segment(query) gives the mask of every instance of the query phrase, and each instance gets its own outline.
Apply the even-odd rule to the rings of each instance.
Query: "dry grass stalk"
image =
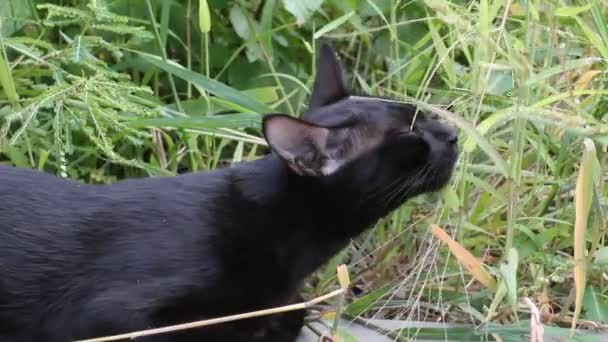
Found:
[[[531,316],[530,321],[530,342],[540,342],[544,341],[544,327],[541,320],[541,316],[539,310],[533,302],[533,301],[526,297],[524,300],[525,304],[530,308],[530,312]]]
[[[431,233],[447,245],[452,253],[457,259],[470,273],[473,277],[489,289],[494,290],[496,289],[496,281],[484,268],[481,262],[460,244],[454,240],[441,228],[437,225],[431,223]]]
[[[197,328],[244,319],[279,313],[290,311],[306,309],[333,297],[343,294],[346,290],[342,288],[313,299],[309,301],[274,308],[227,316],[211,319],[176,325],[158,328],[139,331],[117,335],[96,338],[76,341],[77,342],[98,342],[113,341],[127,339],[133,339],[139,337],[154,335]]]
[[[594,143],[589,139],[583,140],[583,154],[576,183],[575,194],[575,214],[574,237],[574,264],[575,304],[574,317],[571,327],[571,336],[573,336],[576,327],[576,323],[581,311],[586,283],[586,271],[587,273],[586,260],[585,235],[587,228],[593,193],[593,175],[594,159],[596,156],[596,151]]]

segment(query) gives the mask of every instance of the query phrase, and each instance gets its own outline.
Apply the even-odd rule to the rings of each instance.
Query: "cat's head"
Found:
[[[309,108],[300,119],[280,114],[266,115],[263,122],[264,135],[272,151],[281,157],[293,172],[303,177],[313,177],[324,183],[347,183],[360,189],[362,194],[374,194],[383,199],[390,194],[395,200],[397,205],[406,198],[425,192],[438,190],[449,181],[457,156],[457,134],[454,129],[429,117],[411,105],[373,97],[354,96],[350,94],[344,81],[342,69],[333,50],[325,44],[319,51],[316,76]]]

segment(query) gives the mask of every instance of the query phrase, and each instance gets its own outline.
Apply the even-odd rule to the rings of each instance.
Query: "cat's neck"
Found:
[[[275,212],[279,210],[283,213],[290,213],[294,219],[304,217],[309,219],[319,218],[310,222],[316,226],[334,225],[333,232],[340,232],[349,238],[357,234],[383,216],[387,214],[386,209],[374,207],[374,203],[364,202],[364,194],[360,193],[360,184],[344,179],[339,182],[331,182],[310,177],[297,176],[285,163],[273,154],[257,160],[239,165],[234,174],[238,190],[246,200],[250,200],[262,210]]]
[[[292,172],[283,161],[272,155],[254,161],[234,166],[232,174],[234,185],[241,201],[245,203],[241,208],[247,208],[239,217],[241,225],[251,227],[241,233],[250,234],[249,240],[264,239],[260,243],[265,245],[267,250],[275,250],[287,267],[294,270],[290,277],[302,278],[317,268],[347,244],[353,238],[369,227],[386,212],[374,208],[361,202],[360,196],[357,192],[358,184],[349,185],[345,182],[338,186],[310,177],[301,177]]]

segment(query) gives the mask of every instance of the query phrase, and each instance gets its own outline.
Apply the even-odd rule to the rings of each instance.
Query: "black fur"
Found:
[[[450,177],[456,157],[454,130],[419,114],[413,131],[409,131],[415,108],[371,98],[349,97],[342,82],[341,70],[331,49],[322,47],[318,71],[311,107],[301,120],[279,115],[266,116],[264,124],[266,138],[275,152],[257,160],[214,171],[169,177],[127,180],[110,185],[86,185],[39,172],[7,167],[0,168],[0,342],[61,342],[127,332],[279,306],[299,301],[298,284],[353,238],[410,197],[442,187]],[[302,326],[304,312],[298,311],[198,329],[137,339],[152,342],[177,341],[292,342]]]

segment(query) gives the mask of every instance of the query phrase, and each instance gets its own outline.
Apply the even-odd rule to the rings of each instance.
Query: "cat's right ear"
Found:
[[[317,176],[328,175],[339,169],[345,162],[344,158],[333,151],[333,149],[328,149],[328,139],[331,135],[332,140],[339,139],[343,132],[318,126],[290,116],[282,114],[269,114],[264,117],[263,124],[263,134],[270,148],[284,160],[293,171],[299,175]]]
[[[309,110],[336,102],[344,98],[348,97],[349,93],[344,78],[344,74],[335,52],[328,44],[323,44],[319,50],[318,55],[316,73],[313,89],[309,106]]]

